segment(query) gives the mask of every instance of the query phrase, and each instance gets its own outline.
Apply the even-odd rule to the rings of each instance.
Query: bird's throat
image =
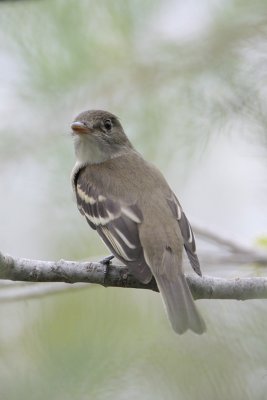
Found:
[[[84,165],[91,164],[100,163],[104,161],[109,158],[106,149],[101,147],[94,137],[79,135],[77,135],[74,139],[75,152],[78,163]]]

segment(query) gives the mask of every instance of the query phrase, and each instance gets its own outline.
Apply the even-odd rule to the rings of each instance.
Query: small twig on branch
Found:
[[[222,237],[223,236],[203,228],[194,225],[193,227],[194,231],[195,234],[209,241],[213,242],[218,245],[222,246],[226,248],[230,251],[234,253],[247,253],[251,251],[252,250],[230,239]]]
[[[229,263],[248,264],[252,264],[267,265],[267,252],[245,246],[241,244],[210,231],[194,225],[193,228],[195,234],[202,238],[228,250],[230,254],[224,255],[220,258],[218,258],[219,263]]]
[[[129,274],[128,270],[125,266],[113,265],[106,266],[100,263],[94,262],[77,262],[60,260],[56,262],[52,261],[41,261],[16,258],[6,255],[0,254],[0,279],[29,282],[59,282],[74,283],[78,282],[99,284],[106,287],[123,287],[141,289],[149,289],[154,291],[158,291],[156,283],[154,279],[147,285],[141,283]],[[187,276],[187,281],[195,299],[234,299],[241,300],[267,298],[267,278],[247,278],[227,279],[208,277],[199,277],[195,275],[193,276]]]
[[[64,292],[64,293],[69,290],[77,290],[89,288],[90,284],[82,283],[76,283],[72,285],[62,282],[55,282],[49,283],[45,282],[39,283],[35,283],[29,282],[23,285],[17,286],[15,282],[11,282],[10,281],[11,285],[6,286],[4,290],[0,290],[0,303],[8,303],[21,300],[33,299],[56,294]]]

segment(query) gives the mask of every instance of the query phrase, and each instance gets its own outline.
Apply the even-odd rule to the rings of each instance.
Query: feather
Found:
[[[166,199],[174,216],[177,220],[184,240],[184,247],[186,251],[188,258],[193,269],[199,276],[202,276],[200,265],[196,251],[196,247],[194,235],[190,224],[176,196],[172,192],[172,198]]]
[[[82,215],[84,215],[89,225],[96,230],[104,242],[116,257],[129,266],[129,269],[134,276],[142,282],[147,283],[151,280],[152,274],[144,259],[143,252],[139,237],[138,226],[143,220],[142,212],[136,204],[126,204],[117,200],[113,200],[112,196],[109,196],[107,192],[103,193],[97,188],[86,180],[82,174],[77,174],[75,182],[77,205]]]
[[[165,249],[162,261],[163,266],[162,270],[167,272],[162,274],[157,274],[155,277],[166,308],[167,313],[172,326],[175,332],[181,334],[190,329],[196,333],[201,334],[206,330],[204,321],[198,312],[184,275],[177,272],[170,280],[170,275],[167,271],[173,271],[173,269],[177,269],[177,258],[169,249]]]

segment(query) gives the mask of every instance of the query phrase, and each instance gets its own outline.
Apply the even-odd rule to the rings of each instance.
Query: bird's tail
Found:
[[[204,321],[198,312],[193,299],[184,275],[182,274],[177,275],[174,280],[170,280],[166,276],[162,275],[157,276],[156,279],[157,283],[167,310],[167,313],[173,328],[176,333],[181,334],[189,329],[198,334],[204,333],[206,329]]]

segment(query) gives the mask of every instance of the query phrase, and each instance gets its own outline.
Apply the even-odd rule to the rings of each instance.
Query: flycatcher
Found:
[[[136,151],[126,135],[117,117],[109,112],[98,110],[84,111],[77,116],[71,126],[73,134],[76,158],[76,163],[72,172],[72,183],[77,202],[78,209],[86,219],[91,228],[95,229],[112,253],[128,267],[130,273],[146,285],[154,276],[166,307],[169,318],[174,331],[180,334],[189,329],[199,334],[205,332],[205,324],[197,310],[183,272],[182,261],[182,255],[184,247],[194,272],[201,276],[199,261],[196,252],[194,236],[190,225],[178,200],[159,170],[149,163]]]

